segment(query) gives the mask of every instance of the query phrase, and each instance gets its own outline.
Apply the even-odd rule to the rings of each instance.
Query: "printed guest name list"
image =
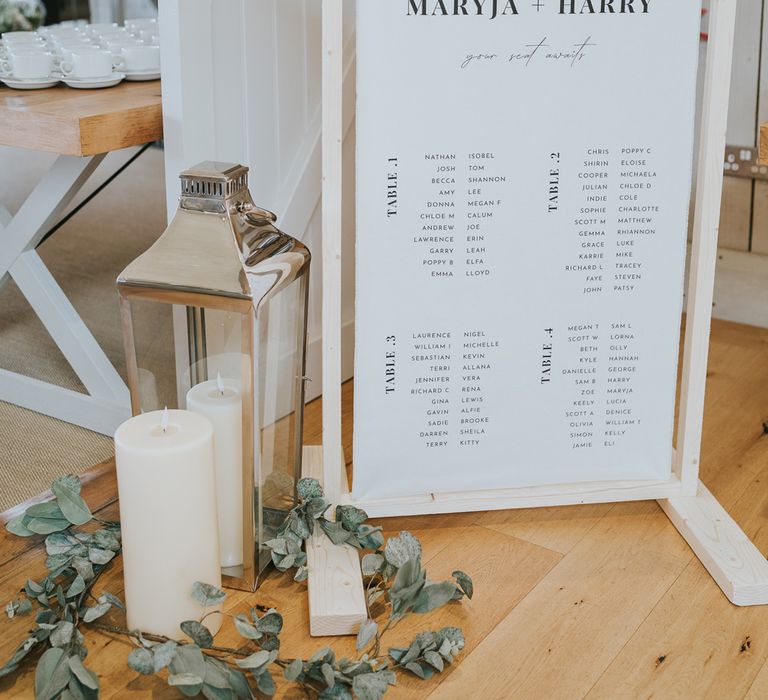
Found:
[[[536,2],[401,0],[358,4],[357,211],[354,497],[362,499],[535,485],[628,479],[665,479],[670,473],[677,356],[690,182],[700,4],[689,0],[663,4],[648,0],[543,0]]]

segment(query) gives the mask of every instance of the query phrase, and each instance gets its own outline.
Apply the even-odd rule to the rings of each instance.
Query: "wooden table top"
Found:
[[[760,151],[760,159],[763,164],[768,165],[768,123],[767,123],[761,125],[760,130],[759,149]]]
[[[47,151],[65,155],[88,156],[155,141],[162,138],[161,82],[157,80],[145,82],[123,82],[112,88],[88,90],[73,89],[63,85],[43,90],[13,90],[0,85],[0,145]]]
[[[511,698],[710,698],[761,700],[768,697],[768,606],[738,608],[731,605],[655,502],[644,502],[382,519],[387,538],[406,528],[421,538],[429,579],[443,580],[459,567],[475,579],[475,598],[406,620],[392,630],[387,647],[399,645],[418,631],[452,625],[463,627],[468,646],[446,672],[425,683],[402,675],[385,700],[482,698],[493,700]],[[765,361],[768,331],[715,320],[713,325],[702,458],[702,479],[764,553],[768,550],[768,440],[763,424],[768,418],[768,365]],[[353,638],[309,638],[306,586],[272,571],[255,594],[230,592],[226,611],[239,614],[256,603],[277,607],[284,615],[281,657],[307,656],[325,644],[332,646],[338,655],[354,655]],[[88,664],[101,676],[101,700],[168,700],[183,697],[155,676],[142,677],[127,668],[126,657],[133,647],[124,640],[88,630]],[[43,572],[43,549],[39,538],[28,540],[8,535],[0,525],[0,610],[28,577],[40,578]],[[113,464],[107,464],[86,476],[82,496],[103,518],[117,516],[116,485]],[[32,697],[34,662],[17,677],[0,679],[2,700],[27,700]],[[6,659],[29,626],[29,616],[0,621],[0,662]],[[343,433],[346,455],[351,454],[352,385],[343,386]],[[319,442],[321,430],[320,403],[313,402],[306,412],[306,440],[310,444]],[[98,588],[122,595],[122,574],[118,560]],[[228,621],[215,640],[221,647],[240,644]],[[277,678],[279,698],[304,699],[304,694]],[[111,624],[125,624],[121,613],[108,614]],[[14,513],[0,514],[0,524]]]

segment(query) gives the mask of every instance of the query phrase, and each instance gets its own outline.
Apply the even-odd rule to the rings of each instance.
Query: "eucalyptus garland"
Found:
[[[40,581],[28,580],[17,598],[5,605],[7,618],[35,613],[34,628],[0,669],[0,678],[11,675],[35,657],[35,700],[91,700],[99,697],[99,678],[86,664],[85,630],[122,635],[138,642],[127,658],[128,667],[145,676],[163,673],[167,683],[188,698],[202,696],[211,700],[252,700],[258,693],[270,696],[276,692],[275,672],[302,687],[308,696],[322,700],[341,699],[380,700],[403,672],[425,680],[442,671],[461,651],[466,643],[459,627],[420,632],[407,646],[383,649],[383,636],[408,614],[424,614],[473,594],[472,579],[463,571],[454,571],[452,581],[430,582],[421,564],[422,550],[418,538],[405,531],[385,542],[381,528],[366,524],[366,512],[351,506],[337,506],[334,521],[325,517],[330,507],[317,480],[304,478],[297,484],[299,504],[290,511],[275,538],[268,543],[276,569],[285,572],[295,570],[294,579],[301,581],[307,577],[305,541],[318,530],[336,544],[349,544],[367,552],[362,559],[369,618],[362,624],[356,639],[356,658],[338,658],[330,647],[324,647],[308,658],[282,658],[280,635],[284,621],[278,610],[256,606],[246,614],[228,615],[243,642],[236,649],[217,646],[203,619],[182,621],[180,628],[189,643],[105,623],[102,619],[113,608],[124,610],[123,602],[111,593],[95,590],[99,578],[121,551],[119,523],[95,518],[80,494],[80,481],[70,474],[53,482],[54,500],[32,506],[5,527],[17,536],[45,535],[47,575]],[[205,582],[195,582],[191,594],[204,608],[223,604],[227,593]]]

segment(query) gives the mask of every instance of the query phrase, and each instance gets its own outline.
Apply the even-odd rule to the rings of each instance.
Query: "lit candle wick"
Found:
[[[164,409],[161,419],[160,425],[163,432],[166,433],[169,422],[169,414],[167,406]]]
[[[223,396],[225,388],[225,386],[222,378],[220,372],[217,372],[217,376],[216,383],[217,381],[217,386],[222,396]]]

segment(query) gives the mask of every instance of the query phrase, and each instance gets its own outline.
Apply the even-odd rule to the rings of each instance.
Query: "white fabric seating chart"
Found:
[[[401,498],[429,493],[616,480],[666,480],[671,474],[673,425],[693,147],[695,99],[701,3],[695,0],[517,0],[391,0],[357,3],[357,285],[353,499]]]

